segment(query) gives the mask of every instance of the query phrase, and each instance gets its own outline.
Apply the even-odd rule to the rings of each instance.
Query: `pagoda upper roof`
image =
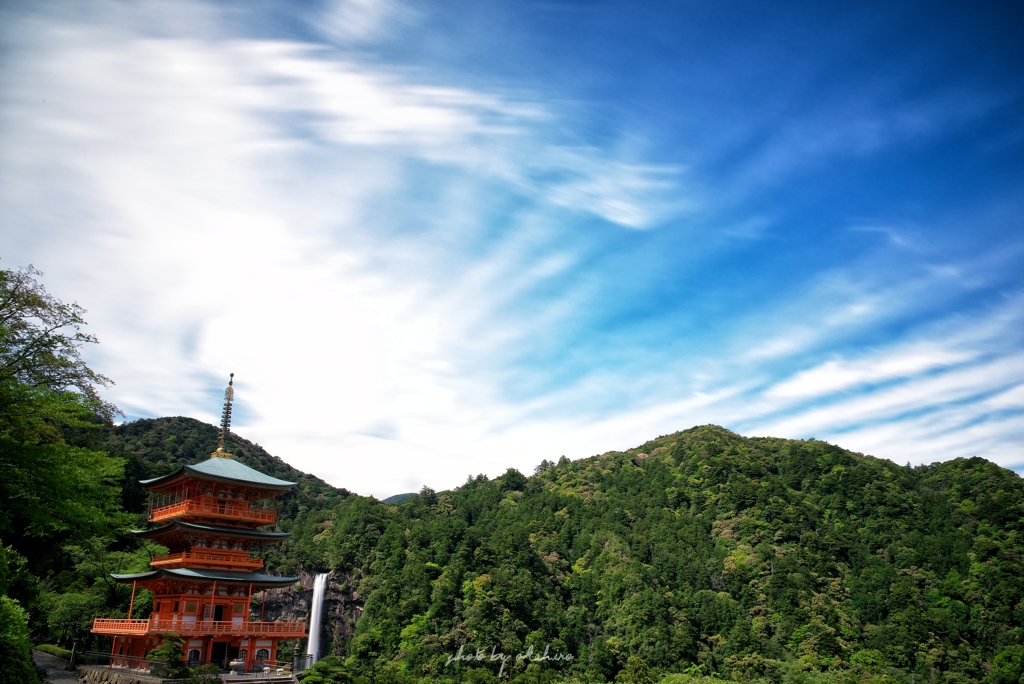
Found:
[[[147,530],[131,530],[132,534],[141,538],[152,539],[158,539],[175,533],[188,532],[195,532],[212,536],[224,536],[259,540],[268,543],[275,543],[288,538],[291,533],[283,532],[272,532],[248,528],[213,526],[186,522],[178,520],[174,520],[165,525]]]
[[[153,488],[175,480],[191,474],[201,479],[212,480],[234,484],[247,485],[264,489],[284,491],[293,488],[297,483],[277,479],[247,466],[232,458],[214,456],[206,461],[196,464],[179,466],[175,471],[161,477],[139,481],[142,485],[148,488]]]
[[[131,574],[112,574],[113,579],[120,582],[142,582],[165,579],[236,584],[250,584],[262,587],[285,587],[297,582],[299,577],[282,577],[252,572],[237,572],[217,570],[179,568],[160,568],[148,572]]]

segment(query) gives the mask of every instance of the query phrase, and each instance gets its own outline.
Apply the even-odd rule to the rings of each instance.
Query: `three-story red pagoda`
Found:
[[[111,575],[116,581],[133,584],[132,603],[138,587],[154,593],[152,616],[148,619],[95,619],[93,633],[113,636],[112,663],[130,665],[159,645],[165,633],[177,633],[184,641],[184,654],[191,663],[212,662],[227,668],[229,661],[244,661],[247,671],[277,658],[278,640],[305,637],[306,631],[304,622],[266,622],[249,620],[253,592],[295,584],[298,578],[273,576],[262,572],[263,560],[250,556],[250,552],[264,545],[282,542],[289,534],[259,529],[275,523],[276,514],[271,502],[296,484],[273,478],[236,461],[224,450],[224,439],[230,426],[233,376],[226,393],[218,447],[208,461],[182,466],[168,475],[139,482],[153,493],[150,499],[150,529],[131,532],[168,548],[169,554],[151,560],[152,571],[137,574]]]

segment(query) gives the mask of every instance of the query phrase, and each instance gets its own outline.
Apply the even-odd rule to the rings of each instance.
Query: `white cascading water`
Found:
[[[309,665],[319,660],[320,632],[322,617],[322,608],[327,585],[328,573],[316,574],[314,582],[309,629],[309,636],[306,655],[311,656]]]

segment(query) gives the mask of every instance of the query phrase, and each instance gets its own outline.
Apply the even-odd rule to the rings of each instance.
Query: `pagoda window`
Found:
[[[190,649],[188,652],[188,656],[187,660],[191,663],[198,663],[200,659],[200,651],[197,649]]]
[[[265,648],[261,648],[256,651],[256,660],[268,660],[270,656],[269,650]]]
[[[179,601],[175,601],[174,604],[174,611],[176,614],[179,610]]]
[[[197,609],[197,601],[185,601],[185,613],[195,613]]]

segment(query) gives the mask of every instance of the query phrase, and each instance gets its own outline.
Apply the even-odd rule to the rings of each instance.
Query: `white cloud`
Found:
[[[404,70],[364,63],[355,52],[291,42],[243,40],[220,34],[215,12],[198,5],[108,5],[70,19],[61,11],[13,19],[3,35],[20,47],[8,53],[0,79],[0,210],[13,228],[1,237],[5,266],[33,262],[47,273],[46,283],[59,297],[84,303],[103,344],[89,355],[92,363],[119,383],[109,396],[133,415],[191,415],[215,422],[225,376],[233,370],[242,408],[238,430],[298,466],[358,492],[385,495],[426,485],[450,488],[470,473],[496,474],[513,465],[526,471],[543,458],[589,455],[704,422],[756,427],[790,436],[841,434],[841,443],[897,458],[886,414],[919,411],[906,430],[944,456],[960,455],[974,426],[952,436],[965,417],[998,426],[984,449],[1004,462],[1012,422],[998,416],[1020,406],[1020,360],[992,342],[1016,324],[1010,308],[977,315],[970,340],[949,326],[865,354],[819,357],[821,348],[884,323],[951,286],[942,273],[902,273],[892,282],[864,282],[856,267],[817,278],[808,294],[779,299],[714,340],[714,358],[659,356],[640,346],[606,352],[627,359],[584,370],[559,386],[509,398],[526,353],[563,343],[602,294],[587,274],[587,242],[563,238],[577,228],[563,215],[593,216],[634,230],[705,209],[689,193],[685,168],[567,144],[548,130],[560,112],[520,95],[430,84]],[[391,3],[338,3],[334,35],[354,43],[381,37],[405,10]],[[951,404],[984,394],[966,414]],[[492,221],[497,200],[516,207]],[[852,392],[877,383],[894,383],[864,396]],[[847,391],[827,409],[814,404]],[[561,278],[569,285],[543,290]]]
[[[418,14],[408,5],[396,0],[335,0],[328,4],[324,12],[317,15],[311,23],[314,27],[329,37],[343,42],[363,43],[378,40],[393,33],[396,26],[405,27],[415,23]]]
[[[880,358],[876,356],[855,361],[840,359],[830,360],[814,368],[799,373],[793,377],[778,384],[768,391],[768,397],[791,398],[817,397],[866,384],[913,376],[929,370],[960,363],[970,360],[975,355],[968,351],[954,351],[938,348],[931,344],[923,343],[892,351]]]

